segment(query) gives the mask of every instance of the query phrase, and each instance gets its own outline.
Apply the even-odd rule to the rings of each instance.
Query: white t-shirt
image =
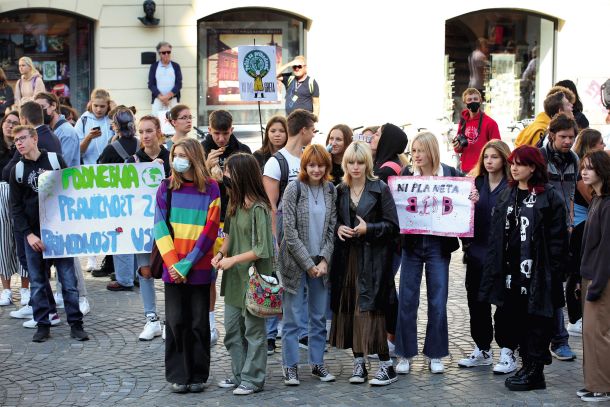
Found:
[[[283,155],[287,162],[289,171],[288,174],[288,183],[296,179],[300,171],[300,157],[298,157],[291,155],[285,147],[278,151]],[[280,182],[281,178],[281,171],[279,163],[277,159],[272,156],[266,163],[264,168],[263,175],[271,178]],[[281,202],[279,206],[281,207]]]
[[[166,65],[164,65],[159,61],[155,75],[157,83],[157,87],[161,95],[165,95],[171,91],[175,85],[175,72],[173,66],[171,62]]]

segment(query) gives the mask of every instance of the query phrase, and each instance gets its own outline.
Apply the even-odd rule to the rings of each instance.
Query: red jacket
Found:
[[[466,108],[461,114],[462,119],[459,122],[457,135],[464,133],[468,139],[469,144],[461,152],[461,170],[466,173],[470,171],[477,163],[481,151],[486,143],[493,139],[501,139],[499,129],[497,123],[489,116],[481,112],[477,113],[473,118],[470,118],[469,112]],[[478,134],[479,123],[481,114],[483,115],[480,130],[480,134]],[[465,131],[462,130],[462,123],[465,123]]]

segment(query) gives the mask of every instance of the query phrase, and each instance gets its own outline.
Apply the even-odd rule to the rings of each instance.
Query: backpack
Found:
[[[288,184],[289,180],[289,169],[288,162],[284,156],[279,151],[272,155],[277,160],[279,164],[280,170],[280,176],[279,195],[277,203],[281,202],[283,195],[285,189]]]
[[[123,147],[118,140],[116,140],[110,144],[119,155],[123,161],[124,163],[130,156]]]
[[[400,175],[401,170],[402,172],[402,167],[398,164],[392,161],[388,161],[383,164],[382,164],[380,168],[385,168],[383,167],[391,168],[395,173],[395,175]]]
[[[601,100],[605,108],[610,110],[610,79],[609,79],[605,81],[605,82],[601,87],[600,92]]]
[[[314,93],[314,78],[310,76],[308,76],[309,80],[308,85],[310,94],[313,95]],[[293,75],[291,75],[288,79],[287,84],[287,88],[289,88],[291,84],[294,80],[295,76]]]
[[[88,117],[86,116],[82,116],[81,119],[82,126],[83,130],[83,134],[86,135],[85,128]]]
[[[18,183],[23,183],[24,164],[22,160],[21,160],[16,163],[15,170],[15,178]],[[58,159],[57,154],[53,152],[47,152],[47,156],[53,170],[57,170],[61,169]]]
[[[546,132],[543,132],[535,146],[535,147],[540,148],[541,148],[544,146],[544,142],[548,134],[548,130],[544,131]]]
[[[67,123],[67,120],[63,119],[60,119],[53,128],[53,131],[57,130],[57,128],[58,128],[65,123]]]

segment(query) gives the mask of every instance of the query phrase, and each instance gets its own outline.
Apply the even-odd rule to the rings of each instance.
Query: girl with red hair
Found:
[[[508,159],[513,179],[498,198],[492,217],[489,238],[490,245],[483,270],[479,295],[479,299],[496,305],[496,332],[512,344],[508,347],[514,349],[519,347],[523,365],[515,375],[506,379],[505,384],[509,390],[519,391],[545,388],[544,365],[552,363],[549,347],[553,332],[553,311],[565,304],[561,277],[564,255],[567,251],[567,234],[564,204],[559,192],[549,183],[545,160],[539,150],[530,146],[521,146],[512,152]]]

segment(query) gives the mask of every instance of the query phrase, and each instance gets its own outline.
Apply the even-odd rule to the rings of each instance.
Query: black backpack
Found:
[[[276,204],[280,203],[282,199],[284,191],[289,181],[289,168],[288,163],[286,159],[283,154],[278,151],[272,156],[278,161],[280,169],[279,191],[279,195],[278,200]]]
[[[610,110],[610,79],[609,79],[605,81],[605,82],[601,87],[600,93],[601,99],[602,102],[605,107],[605,108]]]

